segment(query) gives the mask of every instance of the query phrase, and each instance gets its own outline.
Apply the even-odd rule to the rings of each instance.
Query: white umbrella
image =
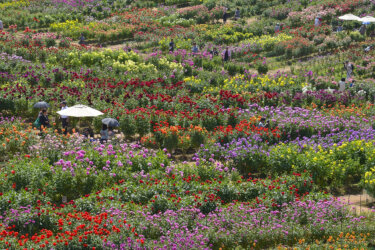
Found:
[[[361,18],[352,14],[346,14],[344,15],[339,17],[340,20],[353,21],[362,21]]]
[[[362,18],[361,19],[360,21],[368,23],[369,22],[375,22],[375,18],[371,16],[366,16]]]
[[[97,110],[84,105],[79,104],[74,106],[73,106],[63,110],[57,112],[59,115],[75,117],[94,117],[98,116],[103,115],[103,113]]]

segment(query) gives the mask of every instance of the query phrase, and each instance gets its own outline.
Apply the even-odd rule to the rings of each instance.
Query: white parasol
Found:
[[[74,106],[73,106],[63,110],[57,112],[59,115],[75,117],[94,117],[98,116],[103,115],[103,113],[97,110],[84,105],[79,104]]]
[[[375,22],[375,18],[371,16],[366,16],[362,18],[359,20],[365,23],[374,22]]]
[[[339,17],[340,20],[353,21],[362,21],[361,18],[352,14],[346,14],[344,15]]]

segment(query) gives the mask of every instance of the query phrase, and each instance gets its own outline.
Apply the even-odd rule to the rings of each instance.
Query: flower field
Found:
[[[169,0],[165,1],[131,0],[5,0],[0,2],[0,18],[4,27],[0,34],[0,249],[305,249],[375,249],[375,54],[375,23],[366,24],[365,32],[358,32],[362,22],[338,20],[339,16],[351,13],[361,17],[375,15],[375,2],[368,0],[291,0],[257,1]],[[58,113],[63,100],[70,107],[81,103],[105,113],[101,116],[86,118],[69,117],[66,132]],[[102,118],[115,118],[120,123],[114,130],[115,135],[108,141],[101,140]],[[49,127],[36,128],[35,121],[40,110],[33,105],[42,101],[48,102]],[[347,60],[353,65],[351,74],[343,66]],[[359,198],[360,202],[351,202],[349,197]],[[93,135],[89,136],[86,128],[91,128]],[[320,24],[314,23],[318,15]]]

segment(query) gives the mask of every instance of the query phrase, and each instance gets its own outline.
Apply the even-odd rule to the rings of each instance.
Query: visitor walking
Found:
[[[346,70],[347,74],[346,80],[347,79],[349,80],[352,76],[354,68],[353,64],[348,61],[347,60],[344,64],[344,69]]]
[[[213,50],[210,51],[211,55],[214,56],[218,56],[219,54],[219,53],[216,47],[214,47]]]
[[[193,43],[192,52],[194,53],[198,53],[199,49],[196,43]]]
[[[100,143],[104,144],[103,143],[108,141],[108,126],[105,124],[102,125],[102,130],[100,132],[101,137],[100,142]]]
[[[169,51],[171,52],[175,51],[174,50],[175,45],[173,40],[172,38],[169,44]]]
[[[40,129],[42,132],[43,128],[47,128],[50,127],[49,119],[48,118],[47,111],[46,109],[42,109],[39,114],[38,116],[40,125]]]
[[[337,32],[342,32],[343,31],[343,27],[341,23],[340,23],[337,28],[336,31]]]
[[[319,14],[315,19],[314,24],[317,28],[319,25],[320,27],[322,19],[321,18]]]
[[[86,44],[84,35],[82,32],[80,37],[79,44],[81,45],[85,45]]]
[[[280,32],[280,25],[278,22],[275,27],[275,33],[276,33]]]
[[[355,85],[355,80],[352,80],[350,84],[349,85],[350,88],[353,88]]]
[[[227,48],[226,46],[226,49],[223,53],[223,62],[228,62],[231,58],[231,53],[228,46]]]
[[[364,24],[363,23],[359,29],[359,33],[363,36],[365,36],[366,32],[366,25]]]
[[[240,18],[240,11],[238,7],[235,12],[235,20],[239,20]]]
[[[347,79],[344,78],[343,77],[339,83],[339,87],[338,91],[345,91],[345,84],[346,86],[345,80]]]
[[[64,134],[66,135],[68,131],[68,116],[62,115],[60,117],[62,124],[62,129]],[[67,105],[66,101],[62,101],[60,107],[61,105],[61,110],[67,109],[68,108]]]
[[[0,31],[2,31],[4,27],[3,28],[3,23],[1,19],[0,22]]]
[[[224,9],[223,18],[223,23],[226,24],[228,16],[228,14],[227,9]]]

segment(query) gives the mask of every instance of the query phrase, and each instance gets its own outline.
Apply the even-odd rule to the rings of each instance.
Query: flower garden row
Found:
[[[370,239],[375,229],[368,223],[365,217],[351,215],[343,205],[321,189],[318,177],[303,170],[280,176],[261,178],[251,174],[244,175],[230,164],[201,160],[194,166],[184,163],[173,162],[169,153],[147,149],[138,144],[101,145],[83,141],[83,137],[75,136],[67,138],[57,134],[49,134],[37,145],[30,147],[29,154],[21,154],[17,159],[8,161],[9,167],[2,171],[1,203],[2,221],[1,243],[3,247],[42,248],[46,247],[67,248],[178,248],[190,246],[201,248],[233,247],[237,246],[262,248],[283,245],[296,245],[302,247],[319,243],[324,237],[326,246],[338,246],[342,244],[350,246],[366,246],[366,237]],[[353,141],[353,146],[348,146],[340,154],[353,154],[360,143]],[[356,243],[352,242],[353,230],[361,240]],[[14,120],[13,130],[22,125]],[[61,199],[65,196],[69,202],[61,205]],[[315,151],[309,153],[324,154],[323,150]],[[35,139],[31,130],[29,140]],[[367,143],[366,152],[373,143]],[[338,157],[336,151],[331,158]]]

